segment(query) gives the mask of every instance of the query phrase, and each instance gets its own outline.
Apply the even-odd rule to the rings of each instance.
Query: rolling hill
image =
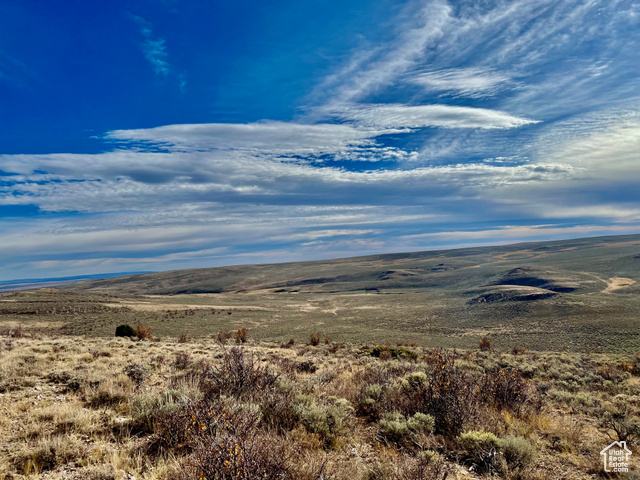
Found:
[[[66,288],[71,290],[125,295],[166,295],[265,291],[276,293],[293,292],[318,293],[331,293],[393,289],[442,289],[455,291],[463,295],[475,295],[477,288],[498,292],[513,291],[552,295],[566,293],[587,294],[607,290],[620,292],[624,285],[625,293],[640,291],[640,286],[623,279],[634,280],[640,272],[640,235],[589,238],[548,242],[522,243],[515,245],[379,255],[319,261],[193,269],[134,275],[80,282]]]
[[[249,328],[252,338],[282,341],[307,339],[313,331],[337,341],[395,343],[411,342],[425,346],[477,348],[479,338],[489,337],[496,347],[510,349],[516,346],[539,350],[569,350],[587,352],[640,352],[640,234],[500,246],[371,256],[321,261],[184,270],[85,281],[52,289],[0,294],[1,324],[32,322],[40,328],[56,328],[72,334],[111,336],[119,323],[152,325],[156,334],[173,336],[185,331],[201,336],[241,327]]]

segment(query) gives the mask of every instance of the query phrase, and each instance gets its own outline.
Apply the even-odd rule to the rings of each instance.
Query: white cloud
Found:
[[[500,89],[511,83],[510,77],[506,75],[487,68],[469,67],[471,68],[446,69],[417,74],[410,80],[413,82],[424,87],[426,90],[436,92],[446,92],[456,96],[479,98],[495,95]]]
[[[356,52],[344,67],[332,75],[328,76],[314,92],[314,97],[329,98],[329,103],[338,105],[356,101],[389,85],[398,77],[414,66],[417,60],[423,57],[426,48],[442,38],[452,19],[453,8],[444,0],[427,1],[418,7],[415,3],[410,3],[396,20],[398,36],[389,47],[368,49]]]
[[[88,267],[106,267],[112,265],[125,265],[129,267],[140,264],[161,264],[165,262],[171,262],[196,259],[200,261],[221,256],[229,250],[225,247],[186,251],[148,257],[135,256],[125,257],[105,257],[74,260],[49,260],[30,262],[34,268],[40,269]]]
[[[155,73],[165,76],[170,72],[170,66],[167,59],[168,55],[166,48],[165,40],[159,39],[147,38],[144,43],[144,48],[145,56],[154,68]]]
[[[227,150],[251,152],[272,155],[315,155],[345,153],[354,148],[375,145],[374,138],[382,134],[405,133],[405,129],[363,127],[351,125],[331,124],[308,124],[273,121],[265,121],[247,124],[193,124],[171,125],[148,129],[118,130],[110,132],[106,135],[106,139],[133,142],[144,142],[170,146],[183,150]]]
[[[640,232],[640,225],[595,225],[563,226],[535,225],[533,226],[506,226],[495,229],[460,231],[450,231],[402,236],[401,238],[407,240],[452,241],[486,239],[510,239],[510,240],[534,238],[538,237],[549,238],[561,237],[567,238],[601,234],[631,234]]]
[[[589,175],[596,179],[632,180],[640,182],[640,113],[636,113],[636,115],[623,119],[605,129],[601,129],[569,139],[557,146],[555,150],[545,158],[552,162],[560,160],[585,169]]]
[[[130,16],[140,25],[140,30],[144,38],[144,41],[142,45],[143,52],[147,61],[149,61],[157,75],[167,76],[170,72],[171,68],[168,59],[168,54],[165,40],[161,38],[155,37],[152,31],[150,23],[144,19],[135,15]]]
[[[0,187],[0,204],[36,204],[48,211],[76,210],[97,212],[145,209],[197,204],[232,204],[251,202],[266,204],[296,203],[301,204],[333,203],[338,205],[395,202],[408,202],[434,200],[453,195],[476,197],[482,189],[509,185],[562,179],[575,174],[575,167],[560,163],[521,165],[459,164],[403,169],[377,169],[359,171],[256,156],[231,151],[158,153],[129,151],[116,151],[97,155],[37,155],[1,156],[0,160],[8,171],[22,174],[20,183]],[[28,175],[37,170],[48,172],[49,182],[36,181],[42,174]]]
[[[385,128],[408,128],[431,127],[456,128],[503,129],[514,128],[529,124],[539,123],[535,120],[514,116],[505,112],[481,108],[444,105],[426,105],[412,106],[397,104],[358,104],[334,109],[333,114],[345,120],[351,120],[370,127]]]

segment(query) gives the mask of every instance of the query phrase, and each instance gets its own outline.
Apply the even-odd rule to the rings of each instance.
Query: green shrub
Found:
[[[309,433],[314,433],[319,435],[320,439],[326,447],[334,447],[337,439],[343,431],[345,421],[353,411],[353,407],[346,399],[342,398],[329,397],[327,403],[318,403],[317,398],[310,395],[301,395],[296,398],[294,407],[300,421]]]
[[[157,418],[161,415],[168,415],[178,409],[180,403],[184,403],[185,398],[181,391],[173,390],[168,390],[159,395],[151,395],[147,394],[135,396],[132,400],[130,406],[130,411],[135,425],[139,430],[149,432],[154,431],[154,424]]]
[[[396,412],[386,414],[380,422],[379,434],[382,440],[386,442],[399,443],[410,434],[406,418],[401,414]]]
[[[408,443],[416,434],[425,433],[430,433],[434,427],[434,419],[429,415],[418,413],[408,418],[397,412],[386,414],[380,422],[379,437],[386,443],[394,443],[400,445]]]
[[[466,459],[474,465],[481,472],[488,472],[494,467],[496,459],[500,446],[500,439],[490,432],[478,431],[468,431],[459,435],[458,440],[458,445],[462,451]]]
[[[466,460],[476,466],[477,470],[481,473],[493,471],[498,471],[505,474],[520,475],[534,464],[537,454],[535,446],[524,438],[511,435],[501,439],[492,433],[481,431],[467,431],[458,437],[458,444]]]
[[[410,430],[417,433],[429,433],[434,430],[435,422],[433,417],[429,415],[419,412],[410,417],[407,420],[407,424]]]
[[[401,378],[400,383],[400,388],[404,393],[409,394],[419,391],[423,390],[428,387],[429,382],[429,378],[425,372],[411,372]]]
[[[383,410],[382,402],[380,401],[383,394],[383,387],[378,384],[369,384],[360,393],[357,399],[357,415],[365,417],[371,421],[375,421],[379,420]]]
[[[132,337],[136,336],[136,331],[134,328],[127,324],[123,324],[116,327],[115,336],[118,337]]]
[[[524,438],[516,436],[511,435],[499,440],[500,451],[511,473],[520,473],[533,465],[537,457],[537,453],[534,445]]]

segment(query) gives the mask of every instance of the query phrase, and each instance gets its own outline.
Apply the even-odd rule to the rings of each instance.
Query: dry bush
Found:
[[[278,376],[272,373],[267,366],[262,366],[257,363],[253,354],[246,356],[239,347],[224,351],[221,364],[219,368],[205,366],[199,370],[203,393],[209,398],[219,398],[222,394],[243,399],[251,399],[263,394],[267,390],[274,386]]]
[[[147,377],[147,373],[146,368],[142,365],[138,363],[130,363],[123,368],[123,373],[129,377],[134,384],[138,387],[143,384]]]
[[[320,342],[320,338],[319,334],[315,333],[312,333],[310,336],[310,345],[315,346],[317,346]]]
[[[223,345],[227,343],[228,340],[234,337],[234,332],[229,332],[219,331],[217,335],[217,339],[219,343],[223,344]]]
[[[385,346],[380,345],[375,347],[371,350],[371,355],[380,359],[381,355],[387,359],[391,357],[400,359],[415,360],[418,358],[418,355],[414,352],[405,348],[399,347],[392,347],[388,344],[384,345]]]
[[[112,465],[101,465],[99,466],[91,466],[82,468],[73,474],[64,477],[64,480],[117,480],[115,469]]]
[[[237,412],[226,408],[214,409],[200,406],[201,408],[192,410],[191,440],[194,444],[190,472],[197,478],[240,480],[251,480],[259,478],[269,480],[282,480],[290,478],[287,474],[289,469],[287,464],[290,456],[285,444],[278,438],[264,433],[259,429],[260,419],[256,414],[245,412]]]
[[[484,352],[490,352],[492,347],[490,338],[484,337],[478,341],[479,347],[480,350]]]
[[[456,471],[449,465],[444,460],[441,456],[434,452],[424,452],[416,457],[411,457],[403,455],[390,458],[384,458],[369,465],[364,480],[442,480],[453,479]]]
[[[317,365],[311,360],[308,360],[297,363],[296,368],[297,371],[301,373],[315,373],[317,370]]]
[[[392,355],[390,351],[388,350],[382,350],[379,355],[379,359],[382,361],[387,361],[391,359],[392,357]]]
[[[329,344],[331,343],[331,338],[329,337],[325,337],[324,339],[324,343],[328,345]]]
[[[246,328],[238,328],[235,332],[235,337],[236,343],[245,343],[247,342],[247,338],[248,332]]]
[[[525,347],[519,346],[514,346],[512,352],[515,355],[520,355],[524,354],[527,350]]]
[[[283,434],[291,431],[298,425],[300,418],[292,393],[287,391],[278,390],[269,392],[261,398],[260,408],[262,420],[262,424],[270,430]]]
[[[152,336],[151,332],[152,330],[152,326],[145,325],[141,324],[140,324],[136,326],[136,333],[135,331],[136,337],[140,340],[151,340]]]
[[[400,410],[404,415],[412,415],[418,412],[427,413],[435,418],[435,432],[450,438],[457,436],[462,430],[465,424],[477,415],[478,395],[478,388],[476,383],[463,371],[454,364],[454,354],[448,351],[435,349],[429,357],[429,364],[426,372],[413,372],[406,375],[402,378],[399,387],[399,396],[397,403]]]
[[[85,386],[85,392],[84,397],[87,405],[93,408],[99,408],[113,406],[126,403],[134,390],[133,382],[126,375],[120,375],[116,377],[97,382],[91,382]]]
[[[176,369],[180,370],[184,370],[188,368],[190,364],[190,354],[187,352],[176,352],[175,359],[173,364]]]
[[[42,437],[32,444],[22,446],[22,448],[17,449],[12,452],[13,462],[19,473],[26,475],[32,475],[47,471],[70,462],[80,460],[86,453],[86,448],[83,442],[75,437],[64,435],[57,435],[49,437]]]
[[[169,448],[189,454],[182,477],[195,479],[252,480],[258,478],[283,480],[290,478],[288,474],[288,462],[295,447],[287,444],[279,437],[267,434],[261,427],[261,420],[257,413],[235,409],[218,402],[201,401],[185,405],[170,413],[160,416],[156,423],[155,447],[163,449]]]
[[[631,372],[632,374],[637,376],[640,375],[640,352],[637,352],[634,357],[632,361],[633,366]]]
[[[10,332],[9,335],[12,338],[23,338],[25,335],[25,333],[22,325],[21,324],[16,327],[16,329]]]
[[[625,372],[614,365],[607,364],[599,366],[596,370],[596,374],[603,378],[603,379],[618,383],[623,381],[625,377]]]
[[[539,407],[539,402],[533,388],[524,380],[520,371],[516,368],[496,368],[485,372],[485,376],[480,390],[482,399],[499,410],[506,409],[518,414],[520,414],[525,406]]]
[[[601,412],[601,425],[605,430],[607,434],[612,440],[621,441],[626,441],[632,443],[637,442],[640,438],[640,418],[635,416],[629,405],[624,402],[620,401],[608,406]]]
[[[178,343],[187,343],[189,340],[189,336],[186,331],[182,331],[178,339]]]

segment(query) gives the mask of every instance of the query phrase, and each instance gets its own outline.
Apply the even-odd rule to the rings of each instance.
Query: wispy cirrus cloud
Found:
[[[511,115],[501,111],[482,108],[438,104],[434,105],[418,105],[414,106],[398,104],[356,104],[334,109],[332,113],[343,120],[351,120],[370,127],[400,128],[404,127],[409,128],[434,127],[465,129],[506,129],[515,128],[530,124],[539,123],[538,121]]]
[[[171,67],[168,58],[168,53],[165,40],[154,35],[150,23],[141,17],[132,14],[132,18],[140,25],[140,31],[144,39],[142,45],[142,49],[145,57],[152,66],[156,75],[166,76],[170,73]]]
[[[387,44],[355,52],[350,60],[340,69],[326,78],[316,89],[313,96],[331,104],[352,103],[376,92],[394,82],[396,78],[415,66],[418,61],[423,58],[428,47],[435,45],[444,35],[454,18],[454,8],[445,0],[437,0],[421,5],[411,1],[401,13],[395,24],[397,36]]]
[[[171,125],[149,129],[119,130],[108,132],[106,139],[130,142],[141,142],[150,145],[157,145],[184,150],[223,150],[252,152],[260,152],[266,155],[313,155],[334,154],[347,151],[357,147],[374,146],[376,137],[383,135],[405,133],[409,130],[393,127],[374,127],[359,125],[329,124],[307,124],[291,122],[263,121],[245,124],[220,123],[216,124]]]
[[[510,86],[514,83],[510,77],[504,73],[496,72],[489,68],[472,67],[468,68],[447,69],[422,73],[417,74],[411,78],[412,82],[423,87],[428,91],[445,93],[454,96],[476,98],[488,97],[496,95],[499,91]]]

